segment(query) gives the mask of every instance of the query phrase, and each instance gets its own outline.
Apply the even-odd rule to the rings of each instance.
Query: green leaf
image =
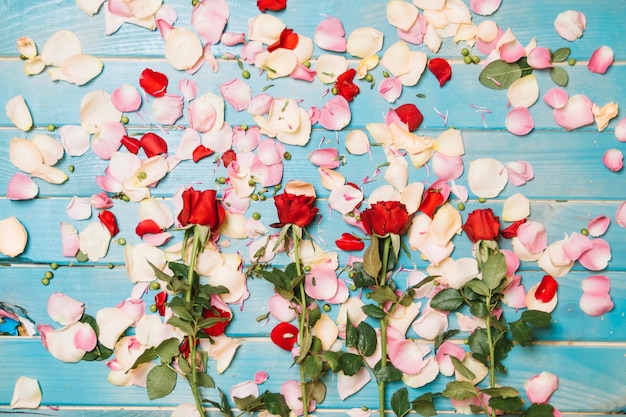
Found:
[[[509,327],[513,340],[522,346],[527,346],[531,344],[532,340],[532,330],[526,325],[524,321],[520,319],[511,323]]]
[[[345,329],[346,333],[345,341],[346,347],[355,347],[357,343],[358,337],[358,333],[357,328],[352,325],[350,320],[347,317],[346,330]]]
[[[159,356],[158,355],[155,348],[148,348],[137,358],[131,368],[131,369],[135,369],[138,366],[143,363],[149,362],[157,358]]]
[[[468,338],[468,344],[470,349],[473,353],[477,353],[486,356],[489,354],[489,344],[486,329],[476,329]]]
[[[386,285],[381,287],[380,287],[370,293],[371,299],[379,303],[385,303],[389,301],[394,302],[398,301],[398,297],[391,287]]]
[[[325,351],[327,352],[324,352],[323,356],[326,362],[330,367],[333,372],[337,372],[340,370],[339,359],[342,354],[343,356],[343,352]]]
[[[306,385],[307,397],[312,400],[313,400],[319,404],[323,402],[326,396],[326,387],[323,381],[319,379],[312,380],[314,381],[309,381]]]
[[[419,282],[411,287],[407,288],[407,291],[421,288],[423,286],[431,282],[440,277],[441,276],[435,275],[431,275],[424,278]]]
[[[506,274],[506,263],[504,255],[505,254],[499,253],[489,256],[482,269],[482,280],[490,290],[494,290],[500,286]]]
[[[451,311],[455,310],[460,307],[464,303],[464,299],[461,292],[457,289],[448,288],[441,291],[434,296],[431,300],[431,307],[444,311]]]
[[[551,67],[550,70],[550,76],[553,82],[558,85],[563,87],[567,86],[569,79],[569,78],[568,74],[566,70],[560,67]]]
[[[434,347],[435,351],[438,350],[441,345],[448,339],[454,336],[460,332],[460,330],[458,329],[450,329],[440,334],[435,338],[434,343]]]
[[[490,291],[486,284],[481,280],[476,278],[475,278],[465,283],[465,287],[470,289],[475,293],[480,295],[485,296],[489,295]]]
[[[300,330],[301,332],[301,338],[300,343],[301,341],[300,353],[296,359],[296,363],[300,363],[306,358],[309,353],[312,343],[312,335],[309,329],[305,328]]]
[[[418,414],[424,417],[433,417],[437,415],[437,413],[433,403],[433,394],[429,393],[426,393],[415,399],[411,403],[413,410]]]
[[[213,378],[205,372],[198,372],[196,375],[196,382],[198,386],[209,388],[215,388],[215,384]]]
[[[464,377],[469,380],[473,380],[476,378],[475,374],[460,361],[460,360],[453,356],[449,356],[455,369],[458,373]]]
[[[389,364],[384,367],[378,368],[374,370],[375,376],[378,381],[392,382],[402,380],[402,372],[396,368],[392,365]]]
[[[519,392],[515,388],[511,387],[497,387],[491,388],[482,389],[481,392],[488,395],[492,397],[499,397],[506,398],[519,397]]]
[[[364,313],[369,317],[376,319],[381,319],[385,317],[387,313],[384,310],[377,306],[372,304],[367,304],[361,307],[361,308]]]
[[[173,297],[167,305],[171,308],[174,315],[178,316],[184,320],[193,321],[195,318],[193,313],[191,304],[181,297]]]
[[[406,415],[410,410],[408,395],[408,389],[405,387],[394,392],[392,396],[390,401],[392,410],[398,417],[402,417]]]
[[[500,397],[490,397],[488,404],[491,408],[503,411],[503,412],[508,413],[518,411],[522,409],[524,402],[519,396],[517,397],[504,398]]]
[[[290,409],[287,405],[283,395],[276,393],[272,393],[267,391],[263,394],[266,410],[271,414],[278,415],[282,417],[289,417],[290,413]]]
[[[173,369],[166,365],[162,364],[156,366],[149,371],[146,382],[148,397],[152,400],[164,397],[171,393],[176,384],[177,376],[176,372]]]
[[[363,321],[359,324],[357,328],[358,334],[356,347],[359,352],[362,356],[367,357],[371,355],[375,352],[377,344],[377,339],[376,332],[372,326],[367,323]]]
[[[174,337],[165,340],[158,345],[155,350],[158,355],[164,363],[170,363],[174,357],[180,353],[179,349],[180,343],[179,339]]]
[[[507,356],[509,352],[513,349],[513,342],[507,337],[502,337],[495,342],[494,351],[494,356],[496,365],[502,373],[506,373],[506,369],[501,363]]]
[[[87,353],[83,356],[82,360],[89,361],[102,361],[107,359],[113,354],[113,350],[105,346],[98,342],[95,348]]]
[[[507,63],[499,59],[488,64],[482,71],[479,76],[479,82],[485,86],[492,89],[499,90],[507,89],[511,84],[522,76],[522,70],[518,63]]]
[[[442,393],[442,395],[452,399],[459,400],[464,400],[474,398],[478,396],[478,394],[474,386],[470,382],[462,381],[452,381],[447,384],[445,389]]]
[[[201,285],[199,289],[199,293],[201,293],[205,295],[216,295],[225,294],[229,293],[229,289],[222,285],[216,286],[211,285],[207,284],[203,284],[205,285]]]
[[[235,417],[230,406],[227,398],[224,394],[223,391],[218,388],[220,399],[219,403],[208,399],[204,399],[203,402],[207,402],[219,409],[222,413],[224,417]]]
[[[191,373],[192,370],[190,365],[187,358],[186,360],[181,353],[178,359],[177,363],[179,367],[182,374],[182,375],[186,376]]]
[[[571,52],[570,48],[564,47],[565,48],[560,48],[555,51],[551,54],[551,62],[554,63],[558,63],[563,62],[568,59],[569,56]]]
[[[157,279],[165,282],[169,284],[171,280],[172,277],[166,274],[158,268],[151,262],[147,260],[148,263],[154,272]]]
[[[352,376],[356,374],[360,369],[362,365],[362,361],[360,356],[356,354],[349,353],[345,353],[339,357],[339,366],[340,370],[344,372],[344,374],[348,376]]]
[[[486,318],[490,313],[485,303],[481,302],[479,302],[472,305],[471,304],[470,310],[471,314],[476,317],[482,318]]]
[[[322,367],[323,363],[319,356],[315,355],[308,355],[301,364],[306,374],[311,378],[316,378],[320,375],[322,371]]]
[[[187,334],[195,334],[195,330],[189,322],[184,320],[179,317],[175,316],[173,316],[169,319],[168,319],[167,323],[173,326],[178,328]]]
[[[534,310],[525,310],[521,316],[521,320],[527,324],[536,327],[540,328],[544,328],[550,326],[552,318],[550,313]]]
[[[363,268],[365,272],[369,275],[373,277],[377,277],[382,267],[382,262],[380,258],[379,247],[379,240],[376,236],[372,235],[370,239],[370,243],[365,251],[363,261]]]
[[[554,407],[549,404],[531,404],[527,410],[522,413],[521,417],[553,417]]]

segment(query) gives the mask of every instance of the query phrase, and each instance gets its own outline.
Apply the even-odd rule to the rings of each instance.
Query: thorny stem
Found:
[[[304,285],[304,280],[301,280],[299,284],[300,294],[301,299],[299,300],[301,309],[299,320],[299,342],[300,348],[302,348],[305,335],[305,328],[308,332],[308,326],[306,318],[307,312],[306,295]],[[304,368],[299,365],[300,375],[300,382],[302,394],[303,410],[303,417],[308,417],[308,402],[306,390],[306,378]],[[296,266],[296,272],[299,277],[302,273],[299,254],[299,237],[292,226],[292,233],[294,248],[294,255]]]
[[[388,235],[384,240],[382,256],[382,263],[379,281],[379,287],[385,286],[386,281],[387,269],[391,239]],[[381,339],[381,368],[384,368],[387,364],[387,341],[386,332],[389,316],[387,313],[383,318],[380,319]],[[379,417],[385,417],[385,408],[386,388],[385,381],[378,380],[379,404]],[[382,310],[384,307],[383,303],[379,303],[379,306]]]
[[[489,352],[489,387],[494,389],[495,385],[495,343],[492,336],[491,322],[492,318],[493,311],[491,303],[491,293],[487,297],[486,302],[489,313],[486,318],[486,329]],[[482,407],[485,409],[485,413],[487,414],[491,414],[492,417],[496,417],[496,411],[494,407],[490,413],[487,407]]]

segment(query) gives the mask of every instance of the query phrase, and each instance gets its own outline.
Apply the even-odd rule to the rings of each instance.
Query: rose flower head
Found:
[[[202,191],[189,188],[182,193],[183,207],[178,216],[178,220],[183,227],[194,224],[201,225],[209,227],[212,232],[216,232],[220,227],[224,221],[225,217],[225,211],[219,200],[217,199],[215,190],[206,190]]]
[[[462,227],[470,240],[474,243],[480,240],[495,240],[498,238],[500,225],[499,217],[495,216],[490,208],[485,209],[478,209],[473,211],[469,214],[465,224]]]
[[[412,217],[408,213],[404,204],[398,201],[380,201],[371,205],[371,207],[363,211],[360,216],[364,228],[369,235],[375,234],[379,236],[385,236],[389,234],[395,234],[400,235],[406,232],[410,224]]]

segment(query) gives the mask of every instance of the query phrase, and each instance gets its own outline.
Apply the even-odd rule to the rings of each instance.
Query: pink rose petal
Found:
[[[439,179],[447,181],[452,181],[460,177],[464,170],[463,161],[461,156],[447,156],[441,153],[436,152],[431,159],[432,169]]]
[[[96,347],[98,340],[95,332],[91,326],[87,325],[78,327],[76,332],[74,334],[73,343],[75,348],[81,350],[88,352],[92,350]]]
[[[93,151],[100,159],[109,160],[112,154],[120,148],[122,139],[126,134],[126,129],[122,123],[118,122],[107,121],[102,124],[93,135],[91,145]]]
[[[626,227],[626,202],[622,202],[617,209],[615,219],[616,217],[616,222],[622,227]]]
[[[314,41],[317,46],[328,51],[341,52],[346,52],[346,45],[345,32],[341,20],[333,17],[327,17],[318,24],[314,32]]]
[[[591,220],[588,224],[587,228],[590,236],[594,237],[598,237],[604,234],[607,230],[610,224],[610,218],[604,215],[600,215]]]
[[[124,84],[112,92],[110,98],[114,107],[121,112],[135,112],[140,108],[142,101],[141,96],[137,88],[129,84]]]
[[[581,281],[581,286],[584,293],[589,295],[596,296],[601,296],[608,295],[610,290],[610,279],[605,275],[593,275],[586,278]]]
[[[314,266],[306,276],[305,279],[305,292],[311,297],[318,300],[325,300],[331,298],[336,294],[338,287],[338,281],[335,270],[324,266]]]
[[[614,60],[614,52],[610,47],[606,46],[602,46],[594,51],[588,63],[587,67],[589,71],[593,73],[604,74],[612,64]]]
[[[460,346],[454,343],[450,342],[443,342],[437,351],[436,357],[438,362],[441,374],[446,376],[450,376],[454,375],[455,369],[450,358],[451,356],[455,357],[461,362],[465,357],[465,350]]]
[[[578,94],[569,98],[567,104],[563,107],[553,109],[553,116],[557,124],[567,130],[571,130],[594,123],[594,118],[592,110],[593,104],[589,98],[583,95]]]
[[[66,212],[69,217],[75,220],[84,220],[89,218],[92,214],[92,208],[88,200],[86,199],[75,196],[73,196],[69,203],[66,207]]]
[[[185,79],[181,79],[178,84],[178,88],[181,93],[186,101],[190,101],[196,98],[198,93],[198,86],[195,80]]]
[[[325,129],[337,131],[342,129],[348,125],[351,119],[351,111],[348,102],[344,97],[337,95],[327,101],[321,109],[321,113],[318,121]]]
[[[34,180],[27,175],[21,172],[18,172],[13,175],[9,181],[7,189],[6,196],[9,200],[27,200],[35,198],[39,191],[38,185],[36,184]]]
[[[343,400],[359,391],[370,382],[371,378],[370,372],[364,367],[362,367],[355,375],[349,376],[345,375],[342,370],[339,372],[337,378],[337,389],[339,398]]]
[[[623,168],[624,164],[623,159],[624,157],[622,151],[618,149],[608,149],[603,156],[603,162],[606,167],[611,171],[615,172],[619,172]]]
[[[519,309],[526,307],[526,292],[525,288],[521,284],[521,275],[515,275],[511,283],[504,289],[503,293],[503,297],[502,301],[507,305],[512,308]]]
[[[332,169],[339,167],[341,163],[341,158],[339,157],[338,148],[322,148],[313,151],[308,154],[308,158],[310,162],[319,167],[322,167]]]
[[[62,325],[68,325],[79,321],[83,314],[85,309],[84,303],[76,300],[60,292],[55,292],[49,296],[47,304],[47,310],[48,314],[53,320]]]
[[[78,232],[74,226],[70,224],[65,222],[60,223],[61,234],[62,252],[63,256],[68,257],[74,257],[78,253],[79,247],[79,239]]]
[[[90,140],[89,134],[80,126],[70,125],[66,125],[59,128],[58,131],[61,136],[62,143],[68,155],[73,156],[81,156],[89,150],[89,144]]]
[[[402,92],[402,85],[401,81],[397,78],[393,77],[387,77],[382,80],[379,85],[379,92],[382,97],[390,103],[394,103],[400,96]]]
[[[230,392],[230,399],[234,402],[236,398],[242,399],[251,396],[255,398],[259,396],[259,389],[257,384],[255,381],[251,381],[247,380],[236,384],[231,387]]]
[[[422,352],[419,346],[412,341],[407,339],[397,330],[391,327],[387,327],[387,333],[388,355],[392,364],[401,371],[410,375],[418,373],[422,366]]]
[[[470,7],[473,12],[480,15],[485,16],[493,14],[500,6],[502,0],[470,0]]]
[[[220,91],[225,101],[232,105],[235,110],[241,111],[247,108],[251,100],[251,90],[249,86],[239,78],[235,78],[230,81],[220,85]]]
[[[397,28],[397,33],[399,38],[407,42],[418,45],[422,44],[426,35],[428,28],[428,22],[426,18],[420,13],[415,20],[412,26],[406,30],[400,29],[402,28]]]
[[[588,315],[593,317],[597,317],[602,315],[610,311],[614,308],[614,304],[610,296],[611,295],[596,296],[584,293],[581,297],[579,302],[579,306],[584,313]]]
[[[152,117],[159,123],[167,125],[172,125],[182,116],[183,102],[183,97],[181,96],[170,94],[166,94],[153,100],[151,111],[152,110]]]
[[[530,112],[527,108],[523,107],[517,107],[510,111],[507,115],[505,119],[505,125],[507,129],[512,133],[516,135],[521,136],[528,134],[534,127],[534,122],[532,116]]]
[[[600,238],[591,239],[592,248],[582,254],[578,259],[579,263],[588,270],[599,271],[606,268],[611,258],[611,249],[608,243],[604,240]]]
[[[245,34],[243,33],[224,32],[221,36],[220,40],[220,44],[221,43],[227,46],[233,46],[241,44],[245,42]]]
[[[278,294],[275,294],[270,297],[268,302],[269,310],[272,317],[281,322],[290,322],[296,318],[296,313],[293,304]]]
[[[551,53],[549,49],[544,47],[536,47],[529,52],[527,56],[527,61],[530,66],[535,69],[543,69],[550,68],[553,66],[551,62]]]
[[[507,173],[508,181],[515,186],[520,186],[533,179],[534,177],[534,171],[532,167],[528,162],[524,161],[517,161],[513,162],[508,162],[504,165]]]
[[[626,118],[622,118],[615,127],[614,134],[617,140],[621,142],[626,142]]]
[[[569,41],[573,41],[582,36],[582,34],[586,27],[586,17],[582,12],[571,10],[567,10],[558,15],[554,22],[554,26],[558,34],[564,39]]]
[[[535,254],[539,253],[547,247],[547,236],[545,227],[543,224],[533,221],[527,221],[519,226],[517,236],[519,240],[530,253]]]
[[[546,92],[543,97],[544,102],[550,106],[555,109],[564,107],[568,101],[568,93],[563,89],[559,87],[553,87]]]
[[[543,372],[540,374],[532,377],[524,383],[524,388],[529,401],[536,404],[545,404],[549,402],[551,396],[555,392],[559,385],[557,376],[548,372]]]

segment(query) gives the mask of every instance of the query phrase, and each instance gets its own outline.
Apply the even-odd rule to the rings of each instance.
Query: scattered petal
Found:
[[[508,181],[507,171],[504,169],[504,165],[500,162],[491,158],[475,159],[470,162],[468,177],[468,182],[471,190],[476,196],[486,198],[492,198],[497,196],[504,188]]]
[[[0,253],[13,258],[24,252],[28,239],[28,235],[26,230],[20,221],[14,216],[13,216],[0,220]]]
[[[42,399],[42,395],[38,380],[24,376],[20,376],[16,381],[10,406],[11,409],[19,408],[22,409],[35,409],[39,407]]]
[[[586,27],[586,17],[582,12],[571,10],[567,10],[558,15],[554,22],[554,26],[558,34],[564,39],[569,41],[573,41],[581,37]]]
[[[534,404],[547,404],[551,397],[558,387],[559,383],[557,375],[545,371],[532,377],[524,383],[524,388],[529,401]]]
[[[25,131],[29,131],[32,127],[32,117],[29,109],[23,97],[21,96],[15,96],[8,101],[5,107],[5,111],[7,115],[11,121],[15,126],[21,130]]]

